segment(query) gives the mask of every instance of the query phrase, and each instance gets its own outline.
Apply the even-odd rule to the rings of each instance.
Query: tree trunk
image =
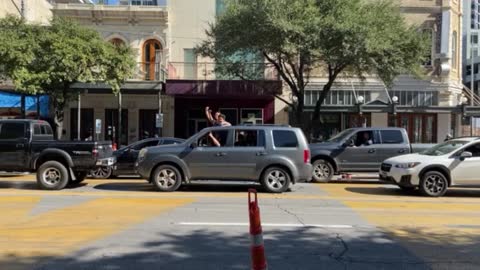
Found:
[[[63,108],[61,111],[56,108],[55,111],[55,115],[54,120],[56,131],[56,136],[57,140],[61,140],[63,135],[63,125],[64,115]]]

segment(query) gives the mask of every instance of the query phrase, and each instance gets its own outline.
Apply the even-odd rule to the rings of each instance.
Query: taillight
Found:
[[[98,149],[93,149],[92,152],[93,157],[97,157],[98,155]]]
[[[304,150],[304,163],[309,163],[310,161],[310,150]]]

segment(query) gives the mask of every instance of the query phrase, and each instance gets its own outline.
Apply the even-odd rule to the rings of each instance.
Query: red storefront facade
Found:
[[[206,80],[202,81],[192,80],[167,80],[166,87],[166,94],[174,97],[174,136],[182,138],[189,137],[208,125],[205,115],[205,106],[210,107],[214,112],[218,111],[226,115],[227,120],[233,125],[248,124],[274,124],[274,94],[281,94],[282,85],[280,81],[246,81]]]

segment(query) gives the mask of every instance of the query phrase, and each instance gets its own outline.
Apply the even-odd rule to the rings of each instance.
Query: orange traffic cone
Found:
[[[264,270],[268,269],[265,254],[261,223],[260,216],[260,211],[258,205],[257,191],[254,189],[249,189],[248,192],[249,219],[250,223],[251,250],[252,270]],[[252,198],[251,194],[254,194],[253,202]]]

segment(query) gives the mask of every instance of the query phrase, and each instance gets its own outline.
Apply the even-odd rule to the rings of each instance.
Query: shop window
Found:
[[[241,123],[244,124],[263,124],[263,109],[241,109]]]
[[[407,132],[409,139],[411,143],[435,143],[437,138],[436,139],[437,127],[437,119],[435,114],[407,114],[389,115],[389,126],[394,126],[404,128]]]

